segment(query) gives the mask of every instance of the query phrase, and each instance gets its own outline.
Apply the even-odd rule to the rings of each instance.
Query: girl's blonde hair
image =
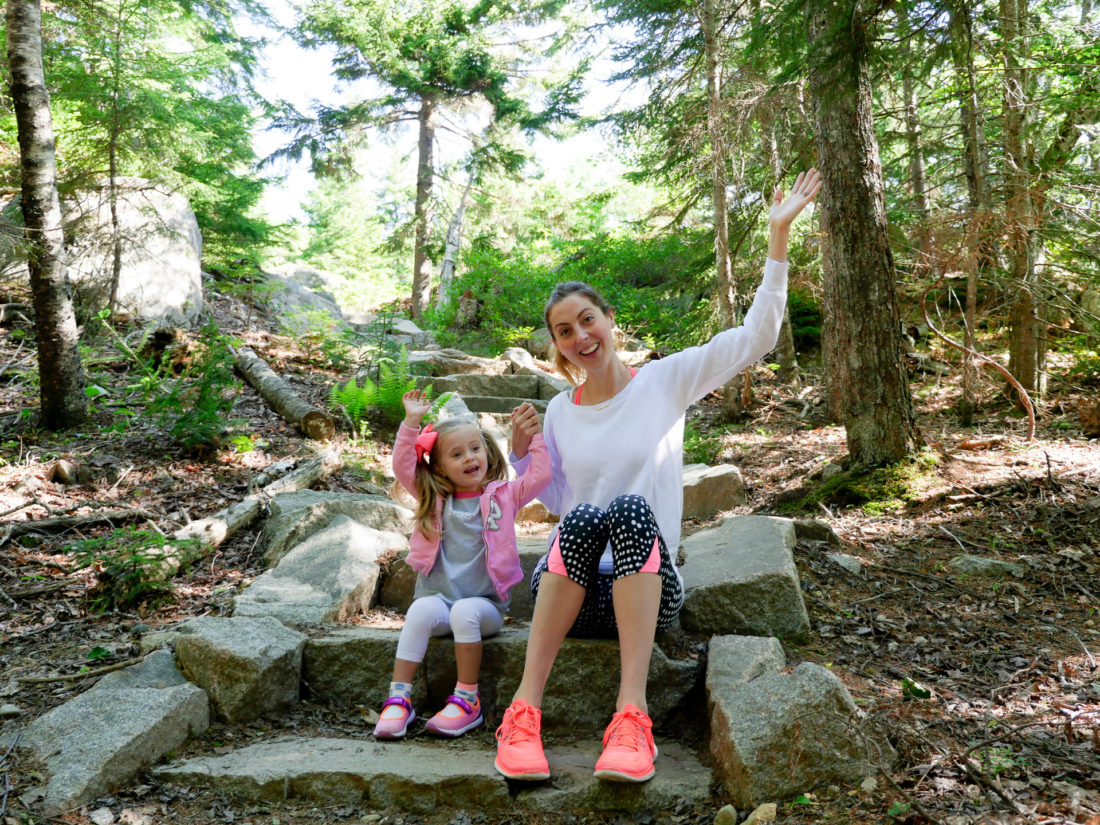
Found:
[[[493,438],[489,436],[474,422],[468,419],[454,418],[435,425],[434,430],[438,435],[429,456],[429,462],[417,461],[415,473],[415,484],[418,501],[414,513],[415,522],[422,534],[432,539],[439,538],[439,526],[436,522],[436,502],[453,494],[454,487],[439,468],[438,454],[439,446],[444,436],[464,426],[473,427],[481,437],[486,449],[487,462],[486,482],[507,480],[508,474],[508,465],[504,455]]]
[[[553,342],[555,337],[549,321],[549,313],[557,303],[574,294],[579,294],[589,299],[605,316],[610,317],[612,308],[595,289],[586,283],[579,281],[557,283],[547,302],[544,313],[544,320]],[[582,376],[582,370],[567,360],[555,344],[554,353],[554,364],[558,371],[574,386],[579,386]]]

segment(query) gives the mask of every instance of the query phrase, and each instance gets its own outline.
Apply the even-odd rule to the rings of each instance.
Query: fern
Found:
[[[333,386],[330,392],[330,403],[343,411],[351,424],[354,433],[359,434],[362,428],[366,411],[374,405],[378,397],[378,387],[368,378],[364,377],[364,383],[361,388],[354,376],[344,386],[337,384]]]
[[[392,422],[400,421],[404,415],[403,395],[416,388],[417,382],[410,369],[408,348],[402,346],[397,359],[381,358],[378,362],[379,379],[377,387],[377,403],[386,419]],[[423,390],[430,397],[432,389],[430,385]]]

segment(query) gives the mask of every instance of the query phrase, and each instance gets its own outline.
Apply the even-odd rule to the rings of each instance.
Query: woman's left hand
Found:
[[[814,198],[822,186],[822,180],[819,172],[814,167],[807,171],[799,174],[789,195],[784,199],[782,189],[777,187],[769,214],[769,227],[776,230],[786,231],[801,212]]]

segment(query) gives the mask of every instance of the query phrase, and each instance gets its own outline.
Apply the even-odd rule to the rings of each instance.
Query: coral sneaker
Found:
[[[409,725],[415,720],[416,714],[408,700],[400,696],[395,696],[387,699],[383,704],[379,720],[374,730],[374,736],[379,739],[400,739],[405,736]]]
[[[615,781],[632,782],[645,782],[655,775],[654,761],[658,754],[652,735],[652,722],[648,716],[635,706],[627,704],[622,711],[614,714],[603,738],[604,750],[595,767],[594,775],[599,778]]]
[[[548,763],[543,750],[540,731],[541,725],[541,711],[522,700],[515,700],[505,712],[502,723],[496,731],[497,753],[494,763],[496,770],[507,778],[521,780],[545,780],[550,776]]]
[[[456,737],[482,726],[484,722],[480,700],[473,707],[464,699],[453,694],[448,699],[444,708],[433,716],[426,725],[426,729],[435,734],[447,737]]]

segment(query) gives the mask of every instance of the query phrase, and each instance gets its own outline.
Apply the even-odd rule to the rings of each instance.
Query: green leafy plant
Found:
[[[720,435],[710,435],[702,432],[695,422],[687,422],[685,426],[684,443],[684,463],[693,463],[714,464],[723,447],[723,443]]]
[[[239,385],[233,374],[234,359],[230,340],[219,331],[214,323],[210,322],[203,327],[197,352],[184,368],[182,374],[173,381],[165,381],[166,390],[152,400],[149,410],[185,450],[198,451],[219,445],[223,435],[232,422],[226,416],[232,408]]]
[[[365,422],[364,418],[368,410],[374,406],[378,396],[378,387],[367,377],[363,377],[363,386],[359,386],[357,379],[353,377],[344,385],[337,384],[332,387],[329,397],[330,403],[344,413],[350,425],[355,438],[364,437]]]
[[[131,608],[139,604],[158,603],[170,597],[173,591],[172,585],[159,575],[165,552],[169,548],[198,544],[197,538],[177,541],[154,531],[129,528],[117,528],[103,536],[78,542],[69,548],[78,569],[92,568],[96,573],[97,583],[88,594],[88,608],[92,612]]]
[[[377,405],[389,423],[396,423],[404,417],[404,405],[402,399],[405,394],[417,388],[417,380],[410,370],[410,363],[407,348],[403,346],[396,359],[384,357],[378,360]],[[431,396],[431,385],[424,388],[426,395]]]

